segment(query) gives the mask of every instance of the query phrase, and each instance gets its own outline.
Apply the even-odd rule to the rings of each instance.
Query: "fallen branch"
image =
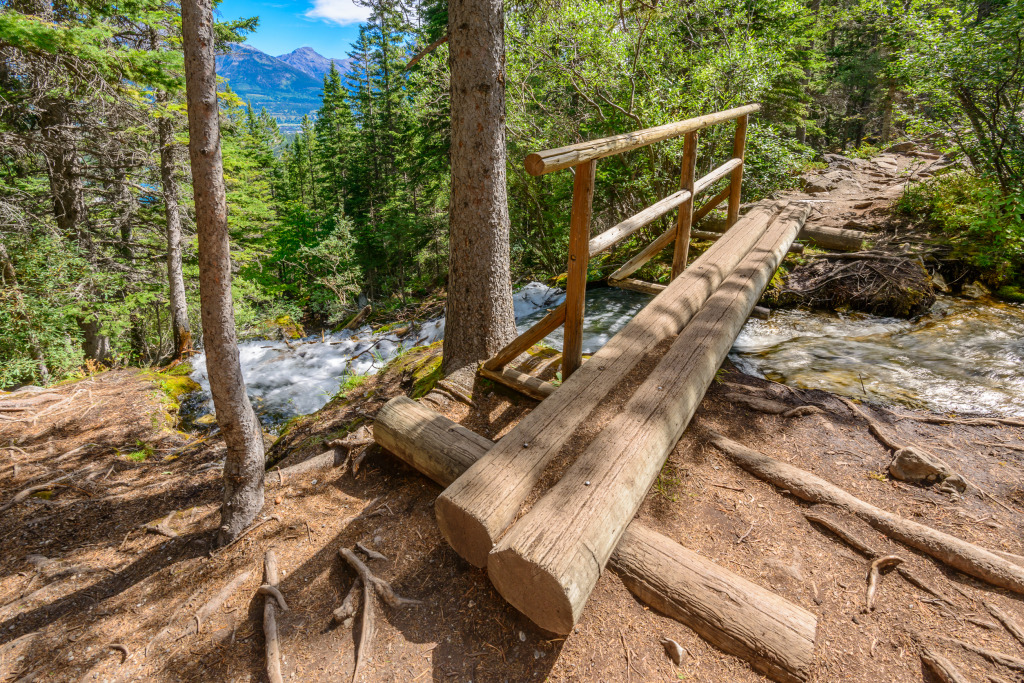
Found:
[[[923,663],[939,678],[942,683],[970,683],[955,667],[949,660],[926,646],[920,654]]]
[[[877,558],[871,562],[868,575],[866,593],[866,605],[865,612],[870,613],[874,608],[874,600],[881,569],[890,566],[895,566],[903,563],[903,559],[897,556],[890,555]]]
[[[281,668],[280,646],[276,621],[276,609],[278,605],[284,610],[288,609],[283,597],[278,589],[279,579],[276,554],[273,549],[268,549],[265,554],[265,583],[258,589],[258,593],[265,595],[264,612],[264,629],[266,644],[266,661],[267,675],[270,683],[283,683]]]
[[[987,609],[1007,630],[1007,631],[1024,646],[1024,630],[1013,620],[1011,616],[992,603],[986,602],[984,604]]]
[[[247,569],[238,573],[210,600],[197,610],[193,616],[194,620],[195,634],[199,634],[203,624],[210,616],[219,611],[228,598],[248,580],[252,572]],[[191,634],[193,623],[189,622],[179,639]]]
[[[267,481],[270,482],[271,475],[278,474],[278,484],[282,487],[287,478],[310,472],[346,465],[348,461],[348,457],[342,458],[340,449],[332,447],[331,449],[289,467],[272,471],[267,474]]]
[[[750,473],[809,502],[830,504],[848,510],[882,533],[909,546],[917,549],[963,572],[1003,588],[1024,594],[1024,569],[983,548],[950,535],[882,510],[859,499],[815,475],[752,450],[711,431],[711,442]]]

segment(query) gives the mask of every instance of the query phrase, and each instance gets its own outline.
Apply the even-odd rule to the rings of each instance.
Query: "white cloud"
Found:
[[[351,0],[314,0],[314,6],[306,12],[305,16],[310,18],[321,19],[341,25],[365,22],[370,17],[370,8],[357,5]]]

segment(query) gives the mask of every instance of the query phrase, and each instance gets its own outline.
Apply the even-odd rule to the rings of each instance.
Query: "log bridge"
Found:
[[[761,202],[739,216],[748,116],[761,108],[755,103],[707,116],[529,155],[525,166],[533,176],[574,167],[566,301],[480,366],[481,374],[542,401],[497,443],[490,442],[405,399],[395,399],[379,413],[373,435],[382,446],[446,487],[435,504],[440,531],[456,552],[473,565],[486,568],[492,584],[507,601],[547,632],[570,634],[602,572],[610,561],[639,599],[689,625],[714,644],[747,660],[754,668],[781,682],[807,680],[817,620],[810,613],[706,560],[664,536],[638,526],[633,519],[763,291],[806,223],[810,205],[798,202]],[[685,135],[680,190],[591,239],[589,235],[596,160]],[[673,210],[679,210],[675,224],[608,277],[609,284],[655,294],[653,300],[584,364],[582,353],[584,298],[589,260]],[[508,367],[514,360],[558,327],[565,326],[560,387]],[[735,120],[733,156],[701,179],[695,179],[698,130]],[[692,224],[728,199],[726,229],[704,253],[687,265]],[[601,430],[583,430],[594,411],[613,395],[622,400],[625,378],[642,362],[655,367]],[[674,245],[671,278],[666,285],[643,282],[629,276],[668,245]],[[556,484],[538,491],[550,463],[568,463]],[[695,211],[694,198],[728,178],[727,185]],[[573,435],[597,431],[585,444]]]

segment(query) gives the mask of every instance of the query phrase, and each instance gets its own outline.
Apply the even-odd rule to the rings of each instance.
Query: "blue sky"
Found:
[[[250,35],[246,42],[271,55],[280,55],[304,46],[311,47],[323,56],[343,59],[357,36],[359,23],[368,16],[368,9],[356,6],[352,0],[304,0],[293,2],[285,0],[224,0],[218,8],[222,19],[234,19],[256,15],[260,17],[260,25],[256,32]]]

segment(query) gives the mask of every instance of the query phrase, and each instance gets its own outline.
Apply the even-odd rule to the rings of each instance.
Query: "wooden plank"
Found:
[[[620,411],[566,471],[560,480],[500,538],[488,557],[488,575],[501,596],[540,627],[555,634],[568,634],[573,629],[593,588],[619,540],[658,475],[669,453],[684,431],[753,308],[806,218],[809,207],[790,205],[681,332],[660,362]]]
[[[805,240],[820,248],[835,251],[858,251],[863,249],[867,234],[861,231],[825,226],[805,226],[799,235],[797,239]],[[706,231],[724,234],[727,228],[723,225],[713,223],[706,226]]]
[[[530,154],[525,161],[526,170],[532,175],[537,176],[634,149],[674,138],[684,134],[755,112],[761,109],[760,104],[751,104],[745,106],[673,123],[624,134],[580,143]]]
[[[483,367],[490,370],[500,369],[541,340],[565,322],[566,307],[564,302],[515,339],[491,358],[484,362]]]
[[[716,564],[668,538],[632,520],[608,563],[621,577],[627,588],[644,603],[684,624],[721,650],[739,657],[775,681],[807,681],[812,660],[817,621],[812,613]],[[376,415],[373,431],[377,443],[440,485],[447,486],[492,447],[494,443],[404,396],[399,396],[386,403]]]
[[[611,286],[638,292],[657,295],[664,291],[667,287],[667,285],[652,283],[632,278],[624,278],[622,279],[608,282]]]
[[[776,204],[764,204],[753,209],[724,237],[710,248],[635,317],[552,395],[524,418],[483,458],[471,467],[436,500],[436,511],[440,528],[448,543],[465,559],[476,566],[484,566],[494,541],[515,518],[546,465],[558,452],[592,410],[610,391],[621,390],[621,381],[636,364],[661,341],[677,334],[765,232],[778,209]]]
[[[642,211],[621,222],[590,240],[589,249],[591,257],[605,251],[642,228],[668,213],[673,209],[687,202],[692,203],[692,197],[689,190],[680,190],[648,207]]]
[[[691,230],[691,238],[694,239],[706,241],[717,241],[725,233],[720,233],[702,230]],[[790,247],[788,251],[793,254],[800,254],[804,253],[804,246],[795,242]]]
[[[727,212],[727,220],[726,225],[730,227],[735,224],[738,219],[741,197],[743,170],[742,164],[733,171],[730,183],[731,190]],[[744,159],[748,116],[744,115],[736,118],[736,127],[734,139],[733,158]]]
[[[675,236],[677,230],[673,227],[663,233],[658,238],[608,277],[608,281],[624,278],[633,273],[651,258],[671,243]],[[730,159],[696,182],[694,188],[694,196],[700,194],[719,180],[729,174],[742,163],[737,159]]]
[[[589,237],[597,160],[591,160],[576,167],[575,172],[572,209],[570,219],[569,256],[567,271],[563,351],[563,379],[569,376],[582,364],[582,345],[586,284],[589,261]]]
[[[481,367],[479,374],[492,380],[496,381],[539,401],[543,401],[554,392],[557,387],[550,383],[533,376],[511,368],[506,367],[500,370],[491,370]]]
[[[697,151],[697,132],[686,133],[685,139],[680,188],[689,192],[690,195],[686,201],[680,205],[678,213],[671,276],[673,280],[686,267],[688,255],[690,233],[693,217],[694,180],[695,176]]]

